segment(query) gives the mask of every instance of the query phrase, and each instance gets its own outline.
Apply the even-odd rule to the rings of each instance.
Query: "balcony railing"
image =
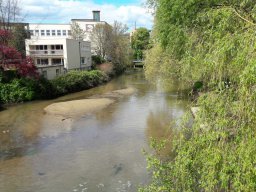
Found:
[[[63,54],[63,50],[30,50],[30,54],[31,56],[36,55],[41,55],[48,56],[52,55],[56,56],[54,55],[62,56]]]
[[[39,68],[43,68],[48,67],[46,68],[50,67],[63,66],[63,63],[54,63],[50,64],[37,64],[35,65]]]

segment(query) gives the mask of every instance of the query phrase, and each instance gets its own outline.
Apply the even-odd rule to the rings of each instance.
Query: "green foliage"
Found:
[[[15,79],[9,83],[0,83],[0,101],[4,103],[15,103],[25,101],[33,100],[35,97],[35,92],[30,88],[32,87],[28,87],[23,83],[25,82],[27,82],[22,79]]]
[[[143,51],[147,49],[148,49],[149,43],[150,34],[148,29],[144,28],[140,27],[142,28],[135,29],[137,30],[132,34],[132,40],[131,44],[132,48],[134,51],[134,59],[140,59],[140,61],[143,57]]]
[[[37,99],[49,99],[54,98],[58,96],[90,88],[102,83],[107,80],[107,76],[103,72],[96,70],[92,71],[73,71],[66,74],[62,76],[60,76],[55,79],[50,81],[43,78],[38,79],[22,78],[17,79],[17,78],[7,82],[0,81],[0,103],[16,103],[25,101],[29,101]]]
[[[1,73],[0,76],[1,76],[0,78],[1,78],[0,82],[5,82],[7,83],[13,80],[13,79],[18,78],[17,70],[8,70],[0,72]]]
[[[95,65],[101,64],[105,62],[104,58],[103,58],[99,55],[92,55],[92,60],[93,64],[97,64]]]
[[[68,93],[79,91],[93,87],[107,80],[107,76],[102,72],[97,70],[92,70],[94,71],[72,71],[64,75],[58,77],[52,80],[52,82],[57,91],[58,96],[59,95],[62,95]]]
[[[155,46],[147,53],[146,62],[146,75],[150,78],[153,74],[169,78],[175,77],[192,86],[198,81],[202,82],[205,93],[199,97],[195,104],[201,107],[192,126],[188,128],[185,121],[181,128],[181,132],[173,142],[173,150],[174,158],[169,161],[163,161],[154,156],[149,157],[149,163],[153,171],[153,179],[151,184],[139,191],[256,191],[256,169],[255,165],[256,139],[256,94],[255,90],[256,78],[256,38],[255,34],[256,26],[256,5],[254,0],[156,0],[155,24]]]

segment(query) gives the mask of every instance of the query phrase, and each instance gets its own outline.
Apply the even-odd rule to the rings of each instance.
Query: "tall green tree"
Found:
[[[148,48],[150,36],[149,30],[145,28],[142,27],[137,29],[133,32],[131,39],[131,42],[132,48],[134,51],[134,59],[139,59],[139,60],[143,59],[143,50],[144,52]]]
[[[162,76],[178,78],[192,86],[194,82],[201,81],[204,86],[202,95],[194,102],[200,109],[191,127],[187,127],[186,120],[181,127],[181,132],[173,142],[173,154],[169,161],[164,161],[153,156],[150,157],[150,164],[153,170],[153,177],[152,184],[140,191],[256,191],[256,181],[255,177],[256,167],[256,96],[255,88],[256,82],[256,38],[255,34],[256,26],[256,5],[254,0],[156,0],[154,6],[156,7],[154,31],[155,35],[155,46],[148,52],[146,60],[146,72],[148,76],[155,74]],[[150,62],[153,58],[155,62]]]

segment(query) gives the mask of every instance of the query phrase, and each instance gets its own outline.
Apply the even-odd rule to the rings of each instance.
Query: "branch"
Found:
[[[243,20],[251,24],[252,25],[256,26],[256,23],[253,22],[248,20],[248,19],[245,18],[241,16],[235,8],[232,8],[234,12],[235,12],[237,16],[241,18]]]
[[[244,17],[240,14],[239,15],[238,8],[240,6],[236,6],[235,4],[235,6],[220,4],[215,4],[217,5],[213,5],[210,7],[219,9],[221,8],[225,8],[233,10],[236,15],[241,19],[246,22],[251,24],[252,25],[256,26],[256,23],[253,21],[251,21]],[[201,6],[204,6],[202,3]],[[248,11],[247,14],[249,15]]]

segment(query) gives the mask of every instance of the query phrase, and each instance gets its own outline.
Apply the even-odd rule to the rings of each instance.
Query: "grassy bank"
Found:
[[[37,79],[24,78],[20,78],[16,77],[7,79],[3,78],[0,79],[0,103],[4,104],[17,103],[26,101],[30,101],[38,99],[51,99],[69,93],[80,91],[94,87],[108,80],[108,76],[104,72],[97,70],[90,71],[73,71],[66,74],[58,77],[52,80],[47,80],[43,78]]]

